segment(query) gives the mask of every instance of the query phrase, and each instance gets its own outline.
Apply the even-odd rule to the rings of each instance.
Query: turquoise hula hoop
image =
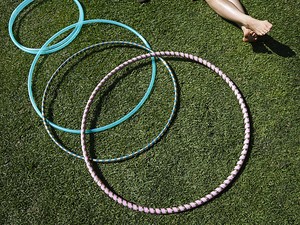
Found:
[[[42,54],[49,54],[60,50],[66,46],[72,41],[76,38],[80,31],[82,26],[82,22],[84,21],[84,12],[82,7],[79,1],[78,0],[74,0],[74,1],[78,7],[79,11],[79,17],[78,22],[75,28],[66,38],[55,44],[51,46],[44,47],[42,51],[40,51],[41,49],[36,48],[32,48],[26,47],[19,43],[14,36],[13,31],[13,27],[15,20],[22,10],[31,3],[34,1],[32,0],[26,0],[19,4],[16,8],[11,15],[8,26],[9,34],[10,37],[13,42],[17,47],[25,52],[36,55],[39,51],[41,55]]]
[[[132,28],[122,23],[116,21],[101,19],[94,19],[92,20],[87,20],[70,25],[64,28],[55,34],[48,40],[45,43],[39,50],[34,59],[32,63],[29,71],[28,80],[28,92],[30,101],[34,109],[39,116],[43,119],[43,116],[40,110],[37,106],[33,95],[32,84],[32,80],[35,67],[38,60],[40,56],[50,43],[56,38],[62,34],[73,28],[81,25],[99,23],[108,24],[118,26],[127,29],[133,33],[144,43],[147,48],[151,49],[149,44],[142,35]],[[104,131],[108,129],[112,128],[118,125],[128,119],[134,114],[138,111],[148,98],[153,88],[156,75],[156,64],[155,59],[156,58],[152,57],[152,75],[150,83],[147,90],[145,94],[139,103],[127,114],[123,117],[110,124],[100,127],[91,129],[86,131],[86,133],[94,133]],[[78,130],[66,128],[58,125],[48,120],[45,121],[54,128],[64,132],[76,134],[80,134],[81,130],[79,128]],[[68,40],[65,40],[65,44],[67,45],[72,42],[72,38]]]

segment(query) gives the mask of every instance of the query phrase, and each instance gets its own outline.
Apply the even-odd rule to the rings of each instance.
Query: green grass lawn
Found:
[[[253,44],[243,43],[241,31],[215,14],[203,1],[190,1],[152,0],[146,4],[140,4],[133,0],[81,1],[85,11],[85,19],[101,18],[115,20],[129,25],[142,34],[156,51],[183,51],[206,59],[219,67],[232,79],[242,92],[250,109],[252,130],[251,150],[244,170],[230,188],[216,199],[194,210],[178,214],[165,216],[149,215],[129,210],[108,198],[93,181],[83,161],[67,155],[52,142],[29,101],[27,89],[27,76],[34,56],[21,51],[11,41],[8,34],[8,23],[10,15],[21,1],[1,1],[0,26],[1,48],[1,149],[0,168],[1,175],[0,224],[299,224],[300,213],[300,154],[299,107],[300,45],[299,12],[300,4],[299,0],[257,1],[244,0],[243,4],[251,15],[260,19],[267,19],[273,23],[273,29],[265,42]],[[188,203],[204,196],[223,182],[235,166],[243,145],[243,121],[238,102],[229,87],[215,73],[198,64],[182,60],[168,59],[169,64],[175,72],[179,91],[179,102],[175,117],[169,130],[155,146],[138,157],[119,163],[98,165],[105,180],[114,191],[128,200],[150,207],[168,207]],[[96,84],[117,65],[134,56],[144,53],[141,49],[117,46],[113,47],[103,46],[74,59],[55,78],[49,92],[46,112],[57,124],[79,130],[84,106]],[[131,119],[112,129],[89,137],[90,147],[98,158],[117,157],[142,148],[158,134],[168,119],[173,103],[173,87],[170,77],[162,64],[158,63],[157,79],[152,94],[143,107]],[[93,112],[89,118],[89,127],[102,126],[114,121],[129,112],[139,101],[147,89],[151,76],[151,64],[149,59],[128,67],[108,81],[93,105]],[[78,20],[78,10],[73,1],[45,1],[39,0],[27,7],[16,20],[14,31],[17,38],[24,46],[39,47],[58,30]],[[129,31],[111,25],[97,24],[84,26],[78,37],[67,47],[57,53],[41,57],[33,77],[34,95],[40,108],[43,90],[50,76],[66,58],[83,48],[102,41],[120,40],[142,42]],[[80,136],[54,131],[59,140],[69,149],[81,155]]]

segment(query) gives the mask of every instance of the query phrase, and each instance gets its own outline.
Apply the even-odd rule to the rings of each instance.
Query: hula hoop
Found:
[[[73,156],[80,159],[84,159],[84,157],[75,153],[70,150],[66,149],[52,134],[47,123],[44,111],[45,111],[45,105],[47,93],[50,85],[53,79],[64,66],[77,56],[81,54],[90,49],[105,45],[128,45],[140,48],[150,52],[154,52],[152,50],[136,43],[123,41],[112,41],[110,42],[104,42],[92,45],[81,50],[71,56],[61,64],[55,72],[50,78],[43,93],[42,106],[41,110],[42,112],[43,123],[47,132],[56,145],[64,151]],[[174,98],[172,110],[167,122],[165,126],[155,138],[144,147],[130,154],[116,158],[110,159],[91,159],[95,162],[106,163],[116,162],[126,160],[133,157],[138,155],[152,147],[163,135],[169,127],[175,113],[178,98],[176,81],[173,73],[171,69],[165,61],[161,57],[159,59],[166,67],[171,77],[173,83],[174,89]]]
[[[233,180],[239,172],[245,160],[248,151],[250,140],[250,123],[249,116],[245,102],[240,92],[235,84],[218,68],[209,62],[205,60],[189,54],[178,52],[153,52],[141,55],[131,59],[118,66],[103,78],[93,91],[87,103],[83,114],[81,128],[81,142],[83,155],[88,169],[95,182],[109,197],[118,203],[131,209],[137,211],[154,214],[169,214],[186,211],[201,205],[213,199],[225,189]],[[87,151],[85,138],[86,122],[89,111],[92,103],[101,86],[113,75],[131,63],[154,56],[162,57],[163,56],[185,58],[204,65],[219,75],[229,86],[236,96],[241,108],[243,115],[245,132],[243,149],[236,165],[231,173],[224,182],[208,194],[200,199],[190,203],[174,207],[164,208],[151,208],[139,205],[124,199],[110,190],[106,185],[98,176],[93,168],[91,160]]]
[[[152,61],[152,75],[150,83],[147,90],[145,94],[141,100],[135,108],[131,110],[128,114],[114,122],[105,126],[85,131],[88,133],[93,133],[103,131],[109,129],[118,125],[131,117],[135,113],[136,113],[148,98],[153,88],[156,74],[156,68],[155,59],[153,56]],[[33,96],[32,85],[32,79],[35,66],[41,54],[46,47],[56,38],[60,35],[73,28],[79,25],[75,23],[64,28],[55,34],[47,41],[45,43],[36,55],[31,65],[28,77],[28,91],[30,100],[33,107],[37,114],[43,119],[42,114],[37,106]],[[100,19],[94,19],[92,20],[86,20],[79,24],[81,25],[98,23],[109,24],[121,27],[127,29],[133,33],[144,43],[147,48],[152,49],[148,43],[142,35],[132,28],[126,25],[116,21]],[[53,127],[61,131],[67,132],[69,133],[80,134],[80,130],[76,130],[63,127],[56,124],[48,120],[47,119],[47,123]],[[69,43],[73,40],[67,40],[66,43]]]
[[[66,46],[72,41],[76,38],[80,31],[82,26],[81,22],[85,21],[84,20],[84,12],[82,7],[79,1],[78,0],[74,0],[74,1],[78,7],[79,11],[79,17],[77,25],[73,31],[64,39],[57,43],[51,46],[44,48],[43,49],[40,53],[41,54],[49,54],[60,50]],[[24,8],[28,5],[34,1],[32,0],[26,0],[19,4],[18,6],[13,12],[11,15],[8,26],[9,31],[9,35],[14,44],[20,49],[28,53],[32,54],[36,54],[42,49],[33,48],[29,48],[22,45],[18,42],[14,36],[13,31],[13,26],[16,18]]]

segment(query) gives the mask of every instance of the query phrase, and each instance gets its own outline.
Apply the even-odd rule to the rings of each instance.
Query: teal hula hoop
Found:
[[[42,113],[37,106],[33,95],[32,84],[32,80],[35,67],[38,60],[40,56],[50,43],[56,38],[62,34],[73,28],[81,25],[99,23],[108,24],[118,26],[127,29],[133,33],[144,43],[147,48],[152,49],[148,43],[142,35],[132,28],[122,23],[116,21],[101,19],[94,19],[92,20],[87,20],[73,24],[64,28],[55,34],[48,40],[44,44],[35,56],[30,68],[28,78],[28,92],[30,101],[34,109],[39,116],[43,119]],[[103,131],[114,127],[118,125],[131,117],[135,113],[138,111],[148,98],[153,88],[156,75],[156,64],[155,59],[156,58],[152,57],[152,75],[150,83],[147,90],[145,94],[139,103],[128,114],[112,123],[109,124],[102,127],[94,128],[86,131],[86,133],[94,133]],[[46,120],[48,124],[58,130],[70,133],[76,134],[80,134],[80,129],[76,130],[63,127],[56,124],[48,120]],[[66,45],[72,42],[72,38],[64,41]]]
[[[82,26],[82,22],[84,21],[84,12],[82,7],[79,1],[78,0],[74,0],[74,1],[78,7],[79,11],[79,19],[77,24],[75,28],[66,38],[55,44],[54,45],[42,48],[44,50],[39,49],[26,47],[22,45],[18,42],[14,36],[13,31],[13,27],[15,20],[22,10],[31,3],[34,1],[32,0],[26,0],[19,4],[18,6],[13,12],[11,15],[8,26],[9,34],[10,37],[13,42],[17,47],[25,52],[32,54],[36,54],[40,51],[40,54],[49,54],[60,50],[66,46],[72,41],[76,38],[80,31]]]

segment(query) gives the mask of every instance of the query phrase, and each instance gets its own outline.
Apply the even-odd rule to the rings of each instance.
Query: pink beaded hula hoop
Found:
[[[135,211],[154,214],[169,214],[181,212],[195,208],[202,205],[216,197],[219,194],[231,183],[240,171],[245,160],[248,152],[250,141],[250,121],[247,107],[241,93],[233,82],[217,67],[205,60],[193,55],[180,52],[174,52],[166,51],[164,52],[154,52],[141,55],[133,58],[119,65],[103,78],[93,91],[87,103],[83,114],[81,128],[81,142],[83,155],[88,169],[94,180],[103,191],[112,199],[118,203]],[[165,208],[151,208],[139,205],[126,200],[120,196],[112,192],[98,176],[95,171],[92,165],[92,161],[87,151],[85,137],[86,121],[91,105],[96,95],[100,89],[107,80],[109,78],[122,69],[133,62],[152,57],[162,57],[164,56],[182,58],[188,59],[204,65],[219,75],[229,86],[234,93],[240,105],[243,115],[245,133],[243,147],[238,161],[230,175],[226,178],[222,184],[221,184],[207,195],[193,202],[175,207]]]

